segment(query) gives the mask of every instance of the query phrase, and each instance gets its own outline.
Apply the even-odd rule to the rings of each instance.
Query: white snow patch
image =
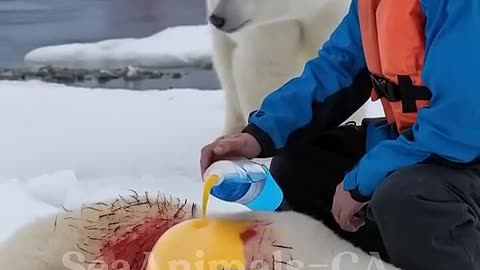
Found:
[[[130,190],[155,196],[159,192],[181,197],[199,203],[201,198],[202,190],[199,168],[200,148],[220,134],[223,122],[223,92],[188,89],[139,91],[78,88],[35,81],[25,82],[15,82],[1,81],[0,86],[0,121],[2,128],[0,135],[0,183],[0,189],[3,193],[0,210],[4,215],[0,227],[5,233],[0,236],[0,242],[17,227],[32,220],[35,216],[46,214],[66,208],[77,207],[83,203],[115,198],[118,194],[130,194]],[[213,198],[210,210],[216,212],[246,210],[243,206],[222,202]],[[8,179],[22,179],[13,181]]]
[[[82,179],[68,195],[63,205],[68,209],[78,207],[83,203],[115,198],[119,195],[126,197],[137,194],[141,196],[147,196],[150,198],[155,198],[163,194],[189,200],[191,202],[201,205],[203,186],[200,179],[187,179],[173,174],[165,179],[146,175],[139,177],[123,176]],[[221,212],[244,211],[249,209],[241,205],[221,201],[211,196],[208,211],[209,212]]]
[[[0,242],[5,240],[21,226],[33,221],[35,218],[58,212],[57,209],[41,201],[34,198],[26,191],[23,183],[17,179],[8,180],[0,182],[0,209],[1,213],[0,226]]]
[[[364,118],[370,118],[385,117],[385,114],[382,105],[381,101],[377,100],[378,101],[372,101],[370,98],[364,105],[364,107],[366,110]]]
[[[0,82],[0,122],[3,128],[0,137],[0,178],[31,177],[53,173],[60,170],[70,170],[75,172],[77,178],[92,177],[138,175],[150,174],[161,179],[172,174],[195,180],[199,177],[199,156],[201,147],[220,134],[223,122],[223,92],[186,89],[163,91],[139,91],[78,88],[32,81],[30,82]]]
[[[25,189],[34,197],[54,207],[59,208],[65,203],[68,194],[75,191],[71,189],[73,189],[78,183],[77,179],[73,171],[58,171],[54,173],[41,175],[37,177],[30,178],[25,181]]]
[[[51,65],[56,67],[69,68],[83,68],[87,69],[98,68],[117,68],[129,66],[134,66],[148,68],[166,68],[206,66],[211,64],[211,45],[209,29],[207,25],[188,25],[186,26],[177,26],[168,28],[151,36],[137,39],[133,38],[110,39],[101,41],[94,43],[79,43],[49,46],[36,49],[28,53],[25,57],[26,63],[35,66],[40,66]]]
[[[223,125],[224,109],[223,92],[188,89],[179,89],[167,91],[135,91],[79,88],[35,81],[25,82],[0,81],[0,121],[2,128],[0,135],[0,192],[0,210],[2,214],[0,242],[18,227],[38,216],[60,211],[62,206],[69,209],[79,206],[83,203],[114,198],[120,194],[131,194],[130,189],[142,194],[148,191],[149,196],[156,196],[158,192],[180,197],[199,203],[202,195],[202,187],[199,169],[200,148],[220,134]],[[245,211],[245,207],[212,199],[209,211],[218,212]],[[368,105],[368,116],[382,115],[378,102]]]

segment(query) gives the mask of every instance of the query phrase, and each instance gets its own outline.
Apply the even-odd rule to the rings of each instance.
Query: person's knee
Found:
[[[280,186],[289,189],[298,187],[299,181],[306,181],[301,179],[308,179],[317,176],[316,166],[315,166],[308,160],[315,157],[314,152],[306,148],[299,148],[292,149],[285,149],[272,158],[270,165],[270,173]],[[304,185],[309,183],[303,182]]]
[[[418,165],[399,170],[389,175],[374,193],[370,202],[369,205],[370,210],[376,220],[381,219],[397,219],[409,218],[403,215],[410,215],[414,210],[414,202],[422,192],[428,188],[428,181],[423,181],[418,178],[418,170],[422,165]]]
[[[288,152],[284,152],[272,158],[270,165],[270,172],[272,176],[281,187],[285,189],[285,185],[288,185],[291,180],[292,176],[296,170],[296,166],[294,157]]]

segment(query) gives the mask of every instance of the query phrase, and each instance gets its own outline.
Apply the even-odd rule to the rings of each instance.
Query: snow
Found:
[[[45,203],[40,200],[34,198],[25,188],[24,183],[17,179],[13,179],[0,182],[0,201],[2,217],[0,225],[0,241],[4,241],[8,237],[15,232],[18,227],[31,222],[34,218],[57,212],[56,208]]]
[[[37,177],[33,177],[24,183],[25,189],[30,195],[36,199],[40,200],[54,207],[58,208],[62,207],[68,197],[67,196],[70,192],[72,187],[75,187],[78,183],[75,173],[72,171],[59,171],[49,174],[44,174]]]
[[[201,147],[220,133],[223,122],[223,92],[182,89],[166,91],[138,91],[77,88],[35,81],[25,82],[13,82],[1,81],[0,86],[0,122],[2,126],[0,137],[0,188],[3,193],[2,209],[6,222],[1,223],[0,240],[6,237],[16,225],[20,225],[37,215],[49,213],[62,207],[71,208],[89,201],[108,199],[133,189],[139,192],[163,192],[200,202],[202,188],[199,169],[199,156]],[[211,210],[216,211],[244,210],[241,206],[223,203],[213,199]]]
[[[209,91],[190,89],[135,91],[79,88],[35,81],[23,82],[0,81],[0,121],[2,128],[0,135],[0,190],[3,194],[0,198],[0,203],[3,216],[0,228],[0,241],[9,236],[16,228],[38,216],[76,207],[83,203],[109,199],[120,194],[131,194],[129,190],[154,194],[159,191],[200,202],[202,190],[199,168],[199,157],[201,147],[216,137],[221,131],[223,123],[223,91]],[[243,206],[222,202],[212,197],[209,212],[245,211]],[[369,116],[379,115],[378,105],[369,106]]]
[[[223,119],[223,91],[204,91],[189,89],[183,89],[167,91],[139,91],[92,89],[68,87],[61,85],[36,82],[2,82],[0,86],[0,121],[3,131],[0,136],[0,177],[31,177],[60,170],[75,170],[79,177],[95,177],[109,175],[113,172],[121,175],[145,172],[160,176],[166,170],[174,170],[191,177],[184,168],[197,167],[198,155],[189,157],[193,151],[219,133]],[[182,165],[177,162],[178,157],[183,159]]]
[[[35,66],[40,66],[51,65],[56,67],[69,68],[82,68],[86,69],[101,68],[117,68],[129,66],[134,66],[146,68],[167,68],[207,66],[211,64],[211,43],[207,25],[188,25],[184,26],[177,26],[168,28],[150,36],[138,39],[132,38],[111,39],[100,41],[93,43],[78,43],[49,46],[35,49],[27,54],[25,58],[26,63]],[[196,44],[192,47],[192,40]]]

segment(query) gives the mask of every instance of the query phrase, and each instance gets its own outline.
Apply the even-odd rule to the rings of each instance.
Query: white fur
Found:
[[[44,217],[23,227],[0,247],[0,269],[17,270],[73,270],[100,269],[89,267],[84,263],[78,263],[79,258],[74,254],[80,254],[83,259],[91,260],[88,254],[77,247],[85,244],[90,252],[98,252],[95,241],[87,239],[89,237],[101,237],[102,230],[96,231],[89,231],[85,229],[98,221],[100,217],[112,212],[111,201],[104,206],[98,204],[92,205],[66,213]],[[301,214],[292,212],[242,212],[244,213],[218,214],[214,216],[235,220],[258,220],[272,223],[271,236],[280,244],[294,247],[281,260],[300,268],[276,266],[275,270],[286,269],[295,270],[299,269],[312,270],[324,269],[329,270],[392,270],[396,268],[369,255],[338,237],[320,222]],[[128,212],[115,211],[116,215],[110,217],[102,224],[94,226],[103,228],[107,222],[124,224],[130,226],[138,224],[147,217],[159,216],[159,207],[172,215],[180,204],[175,205],[175,198],[172,198],[169,204],[156,204],[154,200],[148,199],[150,206],[144,204],[136,206]],[[191,204],[184,205],[186,216],[182,220],[200,216],[199,209],[190,214]],[[138,200],[131,200],[129,204],[135,204]],[[68,252],[76,252],[72,255],[68,256]],[[289,262],[290,257],[297,261]]]
[[[342,239],[335,234],[322,223],[303,214],[294,212],[249,212],[245,214],[252,219],[270,220],[274,224],[275,236],[278,236],[279,242],[293,247],[291,255],[294,260],[290,264],[300,263],[299,269],[292,267],[286,268],[289,270],[318,270],[320,269],[331,270],[399,270],[400,269],[384,262],[378,258],[371,255],[354,246],[350,243]],[[289,259],[285,257],[281,259]]]
[[[245,125],[249,113],[259,107],[265,96],[275,90],[295,76],[300,75],[306,62],[315,57],[322,46],[347,12],[351,1],[347,0],[207,0],[208,16],[214,14],[225,18],[225,25],[221,28],[216,28],[210,24],[213,43],[213,62],[221,84],[225,92],[226,106],[224,133],[231,134],[240,131]],[[360,121],[365,112],[363,107],[348,120]],[[249,22],[241,27],[245,22]]]

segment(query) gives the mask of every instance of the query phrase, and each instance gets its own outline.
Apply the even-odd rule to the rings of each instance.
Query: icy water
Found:
[[[206,11],[205,0],[0,0],[0,67],[9,68],[17,68],[25,66],[23,61],[24,55],[33,49],[44,46],[78,42],[92,42],[105,39],[129,37],[144,37],[160,31],[170,26],[181,25],[204,24]],[[154,87],[164,89],[174,87],[193,87],[205,89],[215,89],[219,87],[214,71],[197,70],[188,70],[181,78],[174,80],[158,80],[137,84],[133,86],[120,82],[111,86],[141,89]]]

